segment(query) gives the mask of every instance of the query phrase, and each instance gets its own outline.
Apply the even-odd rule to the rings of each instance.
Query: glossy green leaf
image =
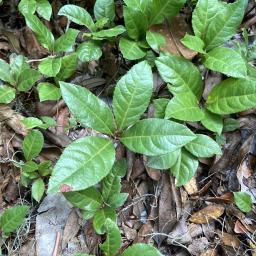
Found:
[[[186,34],[182,40],[181,39],[182,44],[186,46],[188,48],[192,50],[200,53],[205,54],[204,48],[205,46],[204,42],[198,37],[192,35]]]
[[[77,36],[79,32],[79,30],[69,28],[67,31],[56,40],[54,46],[54,50],[57,52],[62,52],[71,51],[74,44]]]
[[[96,0],[94,7],[94,15],[96,18],[98,20],[102,18],[107,18],[111,21],[113,21],[115,17],[115,5],[114,0]]]
[[[133,41],[123,38],[121,38],[119,45],[121,52],[124,58],[130,60],[135,60],[140,59],[146,56],[146,52],[140,48],[137,42]]]
[[[176,179],[175,182],[177,187],[178,186],[179,187],[185,184],[191,180],[191,179],[195,174],[199,164],[197,158],[188,152],[186,150],[182,149],[181,153],[178,158],[176,162],[170,170],[173,175]]]
[[[37,4],[36,0],[21,0],[18,5],[18,8],[20,12],[24,15],[30,14],[34,14],[36,10]]]
[[[25,125],[27,129],[32,129],[36,127],[40,127],[43,123],[40,119],[33,117],[29,117],[27,118],[23,118],[25,119],[21,120],[21,123]]]
[[[52,193],[62,191],[76,191],[85,189],[92,186],[96,184],[104,178],[110,171],[114,163],[115,157],[115,152],[114,147],[112,141],[103,138],[97,137],[93,137],[87,136],[76,141],[71,144],[65,149],[54,168],[52,175],[49,181],[48,192]]]
[[[235,203],[238,208],[243,212],[248,212],[252,211],[252,200],[250,195],[245,192],[233,192],[234,196]]]
[[[156,65],[159,72],[164,81],[172,84],[171,89],[174,94],[182,93],[190,91],[195,94],[196,97],[200,99],[203,87],[201,75],[199,71],[196,66],[194,66],[191,62],[184,59],[180,57],[174,56],[160,56],[156,61]]]
[[[133,245],[128,247],[121,255],[122,256],[136,256],[140,255],[151,256],[163,256],[156,248],[151,245],[147,244],[135,244]]]
[[[147,108],[151,97],[153,92],[153,76],[151,68],[145,60],[133,66],[128,72],[128,73],[119,80],[115,88],[113,99],[113,109],[115,116],[116,121],[119,129],[122,130],[133,124],[138,121]]]
[[[51,5],[48,0],[36,0],[37,9],[36,9],[38,14],[45,19],[49,21],[50,21],[50,20],[52,13],[52,9]]]
[[[217,154],[221,154],[221,149],[219,145],[211,138],[205,135],[201,134],[197,134],[197,138],[194,140],[185,145],[185,148],[196,157],[211,157]]]
[[[224,47],[219,47],[215,48],[205,55],[205,59],[203,63],[208,69],[222,73],[228,76],[239,78],[244,78],[247,74],[247,65],[243,57],[238,52],[233,49]]]
[[[215,132],[220,135],[222,131],[223,127],[223,123],[222,116],[212,113],[207,110],[205,110],[204,113],[204,117],[201,121],[202,125],[209,130],[213,132]]]
[[[225,120],[224,118],[223,127],[223,132],[226,132],[235,131],[235,130],[240,128],[240,122],[238,120],[231,118],[226,118]]]
[[[126,146],[132,151],[138,153],[144,154],[149,156],[153,156],[162,155],[180,148],[197,137],[185,126],[181,124],[172,121],[154,118],[139,121],[133,126],[122,134],[121,139],[122,143]]]
[[[9,103],[14,99],[15,99],[16,92],[14,88],[4,85],[0,85],[0,103],[8,104]]]
[[[39,175],[44,177],[49,175],[50,173],[51,175],[52,169],[52,163],[49,159],[48,161],[41,162],[38,166],[38,173],[41,174]]]
[[[40,62],[39,66],[38,67],[39,71],[44,75],[48,77],[54,77],[59,73],[61,66],[61,58],[53,58],[49,57]]]
[[[105,223],[108,218],[112,220],[112,221],[116,223],[117,218],[116,215],[115,210],[111,208],[107,207],[104,208],[96,212],[93,219],[93,226],[95,230],[98,234],[104,234],[106,231]]]
[[[65,16],[71,21],[77,24],[86,26],[89,30],[94,31],[95,31],[96,28],[91,16],[90,15],[84,8],[74,5],[70,4],[66,4],[68,5],[65,5],[59,10],[58,15],[62,15]]]
[[[152,0],[124,0],[124,2],[127,6],[128,7],[135,10],[138,10],[146,14],[148,18],[151,14],[152,4]]]
[[[32,197],[38,202],[40,201],[44,193],[45,189],[45,187],[44,182],[42,178],[39,178],[37,179],[33,182],[31,190],[32,192]]]
[[[22,171],[26,173],[32,173],[37,170],[38,170],[38,164],[33,161],[29,161],[25,163],[22,167]]]
[[[54,44],[54,37],[52,33],[50,31],[40,20],[37,16],[33,15],[26,15],[25,17],[27,26],[34,32],[38,40],[42,45],[44,47],[50,50],[53,50]]]
[[[20,206],[16,206],[6,209],[0,218],[0,228],[5,235],[9,235],[12,232],[19,228],[19,226],[23,223],[24,219],[28,212],[29,208],[30,207],[23,205],[18,205]]]
[[[38,84],[37,88],[39,95],[40,101],[53,100],[59,100],[61,97],[61,93],[59,88],[52,84],[47,82],[43,82],[39,84]]]
[[[236,79],[230,78],[223,81],[213,88],[209,95],[207,99],[206,104],[207,109],[214,113],[219,114],[229,114],[238,112],[246,110],[252,108],[256,108],[256,81],[248,79]]]
[[[121,246],[121,235],[118,227],[117,224],[110,219],[106,219],[105,223],[105,227],[107,235],[107,237],[104,243],[100,245],[100,249],[103,251],[106,256],[115,256],[120,248]]]
[[[161,98],[159,99],[157,99],[153,101],[154,107],[154,117],[157,118],[162,118],[162,120],[165,116],[165,114],[166,108],[169,102],[169,99]]]
[[[77,48],[78,58],[83,62],[89,62],[94,60],[98,60],[101,57],[102,53],[101,47],[96,43],[92,41],[88,41],[79,45],[78,50]]]
[[[17,87],[19,91],[23,91],[25,92],[31,89],[31,88],[39,78],[40,77],[40,73],[36,70],[30,69],[25,69],[23,70],[22,70],[18,78],[18,80]]]
[[[146,34],[146,40],[147,42],[154,51],[158,52],[160,51],[160,47],[164,45],[165,45],[166,41],[164,36],[161,34],[157,32],[147,31]]]
[[[56,79],[60,80],[64,80],[72,76],[73,74],[76,70],[78,60],[77,55],[76,53],[72,53],[74,54],[67,55],[63,57],[62,56],[61,66],[60,70],[56,77]]]
[[[30,67],[28,63],[26,63],[27,58],[22,55],[19,55],[11,57],[12,55],[10,57],[10,77],[10,82],[13,86],[14,85],[17,83],[19,75],[20,75],[21,71],[22,71],[25,69],[30,69]],[[5,74],[8,74],[8,69],[3,71],[7,73]],[[1,80],[1,76],[0,78]]]
[[[180,149],[177,150],[163,155],[158,156],[154,156],[148,157],[147,166],[148,166],[155,169],[163,170],[171,168],[176,162],[178,158],[181,153]]]
[[[87,89],[70,83],[60,82],[60,85],[63,98],[73,115],[80,121],[82,125],[87,126],[96,130],[103,133],[112,134],[115,130],[114,126],[114,122],[112,113],[110,109],[106,104],[106,103],[102,101]]]
[[[29,161],[31,160],[38,155],[41,151],[43,147],[44,142],[44,138],[41,132],[37,130],[32,130],[25,138],[23,141],[22,145],[22,149],[26,160]]]
[[[1,59],[0,60],[0,79],[4,81],[9,82],[11,81],[10,66],[8,63]]]
[[[187,93],[181,93],[174,96],[169,102],[166,108],[165,117],[166,118],[174,118],[178,120],[188,121],[192,121],[192,122],[201,120],[204,118],[204,114],[203,110],[199,107],[199,103],[197,99],[194,94],[190,92],[185,92]]]
[[[110,38],[115,37],[125,32],[126,30],[124,26],[120,25],[114,27],[113,28],[107,29],[106,29],[99,31],[91,33],[91,34],[93,37],[93,39],[98,40],[104,40],[106,38]]]

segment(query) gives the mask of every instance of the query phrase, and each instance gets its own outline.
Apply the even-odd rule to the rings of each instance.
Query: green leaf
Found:
[[[52,163],[49,159],[48,161],[41,162],[38,166],[38,173],[41,175],[39,176],[43,176],[44,177],[49,175],[52,171]]]
[[[223,132],[228,132],[235,131],[235,130],[240,128],[240,122],[238,120],[231,118],[226,118],[225,120],[224,118],[223,127]]]
[[[8,63],[1,59],[0,60],[0,79],[6,82],[10,83],[11,82],[10,65]]]
[[[154,117],[157,118],[162,118],[162,120],[165,116],[165,114],[166,108],[169,102],[169,100],[164,98],[159,98],[161,99],[157,99],[153,101],[154,107]]]
[[[0,103],[8,104],[9,103],[14,99],[15,99],[16,92],[14,88],[4,85],[0,85]]]
[[[59,100],[61,97],[61,93],[59,88],[52,84],[47,82],[43,82],[38,84],[37,88],[39,95],[40,101],[53,100]]]
[[[117,219],[116,214],[114,209],[107,207],[106,207],[102,209],[98,210],[94,216],[93,221],[93,226],[95,230],[98,234],[104,234],[106,231],[105,223],[107,219],[111,219],[114,222],[116,222]]]
[[[139,244],[135,244],[131,246],[130,246],[120,255],[123,256],[135,256],[139,255],[154,256],[163,256],[156,248],[151,245],[147,244],[142,244],[143,243]]]
[[[133,66],[128,72],[128,73],[119,80],[115,88],[113,99],[113,109],[115,116],[116,121],[119,129],[122,130],[133,124],[138,121],[147,108],[151,97],[153,92],[153,76],[151,68],[145,60]]]
[[[84,190],[71,192],[64,193],[65,198],[75,207],[86,211],[95,212],[100,209],[103,203],[102,197],[98,190],[97,189],[93,187],[90,187]]]
[[[115,18],[115,5],[114,0],[96,0],[94,7],[94,16],[95,16],[97,20],[99,20],[103,18],[107,18],[111,21],[113,21]]]
[[[27,118],[23,118],[25,119],[21,120],[21,123],[25,125],[27,129],[32,129],[36,127],[41,127],[39,126],[43,125],[43,123],[40,119],[33,117],[29,117]]]
[[[79,45],[78,50],[77,48],[78,58],[83,62],[89,62],[94,60],[98,60],[102,55],[102,51],[101,48],[96,42],[92,41],[88,41]]]
[[[52,193],[66,190],[71,191],[83,190],[96,184],[104,178],[110,171],[114,163],[115,157],[115,152],[114,147],[112,141],[103,138],[97,137],[93,137],[87,136],[76,141],[71,144],[66,148],[55,166],[51,177],[49,181],[48,192]]]
[[[42,116],[40,117],[42,121],[46,124],[50,126],[56,126],[57,124],[57,122],[51,117],[46,116]]]
[[[71,21],[77,24],[86,26],[90,31],[95,31],[96,27],[89,13],[83,8],[75,5],[69,4],[65,5],[59,10],[59,11],[58,15],[62,15],[65,16]]]
[[[64,80],[72,76],[75,71],[76,71],[77,63],[77,55],[78,54],[75,53],[62,57],[61,66],[61,68],[59,72],[56,77],[56,79],[60,80]]]
[[[27,91],[31,89],[31,88],[39,78],[40,77],[40,73],[37,71],[33,69],[25,69],[23,70],[22,70],[18,78],[18,80],[17,87],[19,91],[27,92]]]
[[[152,3],[152,12],[150,18],[151,18],[150,23],[151,24],[159,24],[163,22],[165,18],[171,18],[177,15],[184,4],[185,4],[186,0],[153,0]]]
[[[236,32],[236,30],[239,26],[243,19],[244,15],[245,8],[247,1],[248,0],[237,0],[236,2],[229,4],[222,3],[222,10],[217,12],[217,14],[211,22],[209,22],[205,38],[206,50],[208,51],[212,49],[221,45],[233,36]]]
[[[197,99],[194,94],[189,91],[189,92],[177,94],[170,100],[166,108],[165,117],[166,118],[174,118],[179,120],[188,121],[192,121],[192,122],[201,120],[204,118],[204,114],[203,110],[199,107],[199,103]]]
[[[117,26],[116,26],[112,28],[103,30],[96,32],[91,33],[91,34],[93,38],[93,39],[98,40],[103,40],[107,38],[115,37],[125,32],[126,30],[124,26],[120,25],[119,25]]]
[[[26,69],[30,69],[30,67],[28,63],[26,63],[27,58],[21,55],[16,55],[18,56],[10,57],[10,77],[11,75],[10,82],[13,85],[17,84],[18,78],[22,70]],[[8,71],[6,70],[5,71],[8,75]]]
[[[250,195],[245,192],[233,192],[234,196],[235,203],[238,208],[243,212],[248,212],[252,211],[252,200]]]
[[[138,10],[136,10],[126,7],[124,7],[124,16],[125,26],[127,30],[129,37],[135,40],[143,39],[144,38],[149,27],[147,16],[142,12]]]
[[[154,51],[159,52],[161,47],[161,46],[165,45],[166,41],[164,36],[161,34],[157,32],[147,31],[146,34],[146,40],[147,42]]]
[[[172,83],[171,89],[172,93],[176,94],[191,91],[197,98],[201,97],[203,86],[201,75],[198,69],[191,62],[184,59],[180,57],[174,56],[160,56],[156,61],[156,65],[159,72],[161,76],[166,83]]]
[[[176,186],[180,187],[190,181],[191,179],[195,174],[199,164],[197,158],[188,152],[186,150],[182,149],[181,153],[178,158],[176,162],[170,171],[176,179],[175,184],[176,182]]]
[[[152,4],[152,0],[124,0],[124,2],[127,6],[128,7],[135,10],[138,10],[146,14],[148,18],[151,14]]]
[[[35,13],[37,4],[36,0],[21,0],[18,5],[18,8],[20,12],[24,15],[31,14],[31,15]]]
[[[100,132],[109,134],[113,134],[114,130],[115,130],[114,126],[114,122],[112,113],[109,107],[92,93],[88,90],[84,88],[70,83],[60,82],[60,85],[63,98],[73,115],[80,121],[82,125],[87,126],[96,130]]]
[[[48,77],[54,77],[59,73],[61,66],[61,58],[54,58],[50,57],[40,62],[40,63],[38,67],[39,71],[44,75]]]
[[[163,170],[171,168],[176,162],[178,158],[181,153],[180,149],[177,150],[163,155],[158,156],[154,156],[148,157],[147,166],[148,166],[155,169]]]
[[[182,40],[181,41],[183,45],[184,45],[188,48],[193,50],[194,51],[204,54],[205,54],[204,48],[205,46],[204,42],[199,38],[199,37],[187,34],[182,38]]]
[[[135,60],[140,59],[146,56],[146,52],[140,48],[137,42],[133,41],[123,38],[121,38],[119,45],[121,52],[124,58],[130,60]]]
[[[48,0],[37,0],[36,2],[37,8],[37,10],[36,8],[38,14],[45,19],[49,21],[50,21],[50,20],[52,13],[52,9],[51,5]]]
[[[16,206],[6,209],[0,218],[0,228],[5,235],[9,235],[12,232],[19,228],[28,212],[29,208],[28,206],[22,205],[23,206],[19,205],[21,206]]]
[[[181,124],[172,121],[153,118],[139,121],[133,126],[122,134],[121,139],[122,143],[126,146],[132,151],[150,156],[162,155],[180,148],[189,142],[196,138],[193,132],[192,132],[185,126]]]
[[[57,52],[62,52],[71,51],[74,44],[77,36],[79,32],[80,31],[75,29],[69,28],[67,31],[56,40],[54,46],[54,50]]]
[[[42,178],[39,178],[33,182],[31,192],[32,190],[32,197],[38,202],[40,201],[44,193],[45,189],[45,187],[44,182]]]
[[[220,135],[222,131],[223,125],[223,123],[222,116],[218,115],[212,113],[207,110],[205,110],[204,113],[204,117],[201,121],[202,125],[209,130],[213,132],[215,132]]]
[[[22,149],[26,160],[29,161],[31,160],[38,155],[41,151],[43,147],[44,142],[44,138],[41,132],[37,130],[32,130],[25,138],[23,141],[22,145]]]
[[[247,65],[244,59],[238,52],[233,49],[224,47],[219,47],[215,48],[205,55],[205,59],[203,63],[208,69],[222,73],[228,76],[239,78],[245,78],[247,74]]]
[[[197,138],[194,140],[185,145],[185,148],[196,157],[211,157],[215,155],[216,154],[221,154],[221,149],[219,145],[211,138],[205,135],[201,134],[197,134]]]
[[[110,219],[106,219],[105,223],[105,227],[107,235],[107,237],[104,243],[100,245],[100,249],[104,252],[106,256],[115,256],[121,246],[121,235],[118,227],[117,224]]]
[[[26,173],[32,173],[37,170],[38,170],[38,166],[37,163],[36,163],[33,161],[29,161],[25,163],[22,167],[22,171]]]
[[[219,114],[229,114],[238,112],[246,110],[252,108],[256,107],[256,81],[248,79],[236,79],[230,78],[223,81],[213,88],[209,95],[207,99],[206,104],[207,109],[214,113]]]
[[[50,50],[53,50],[54,46],[54,37],[52,33],[50,31],[40,20],[37,16],[33,15],[26,15],[25,17],[27,26],[34,32],[38,40],[42,45],[44,47]]]

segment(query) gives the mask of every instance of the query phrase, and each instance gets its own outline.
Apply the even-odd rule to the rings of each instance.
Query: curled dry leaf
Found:
[[[216,204],[212,205],[210,205],[195,213],[190,217],[189,221],[198,224],[204,224],[209,222],[212,220],[218,219],[224,212],[225,208],[224,206]]]
[[[240,241],[233,235],[223,232],[219,232],[221,231],[217,232],[218,235],[220,239],[222,244],[226,246],[232,247],[237,249],[238,248],[240,247]]]

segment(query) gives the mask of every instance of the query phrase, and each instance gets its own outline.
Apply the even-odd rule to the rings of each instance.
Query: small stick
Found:
[[[57,256],[58,254],[58,250],[60,243],[61,235],[59,231],[56,236],[56,240],[54,250],[52,256]]]

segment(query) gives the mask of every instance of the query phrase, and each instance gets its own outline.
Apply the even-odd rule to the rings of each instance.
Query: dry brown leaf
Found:
[[[209,202],[220,203],[232,203],[233,201],[233,193],[229,192],[227,192],[225,193],[219,197],[211,197],[204,199]]]
[[[236,248],[236,249],[240,247],[240,242],[235,236],[228,233],[218,231],[217,233],[223,245],[231,247]]]
[[[198,224],[203,224],[207,223],[212,220],[214,220],[218,218],[224,213],[225,207],[221,205],[215,204],[214,205],[210,205],[199,211],[193,214],[189,219],[189,221]]]
[[[188,194],[191,195],[197,193],[198,191],[197,183],[195,177],[193,177],[189,182],[184,185],[183,186]]]
[[[216,249],[209,249],[207,250],[201,254],[199,255],[202,256],[218,256]]]

